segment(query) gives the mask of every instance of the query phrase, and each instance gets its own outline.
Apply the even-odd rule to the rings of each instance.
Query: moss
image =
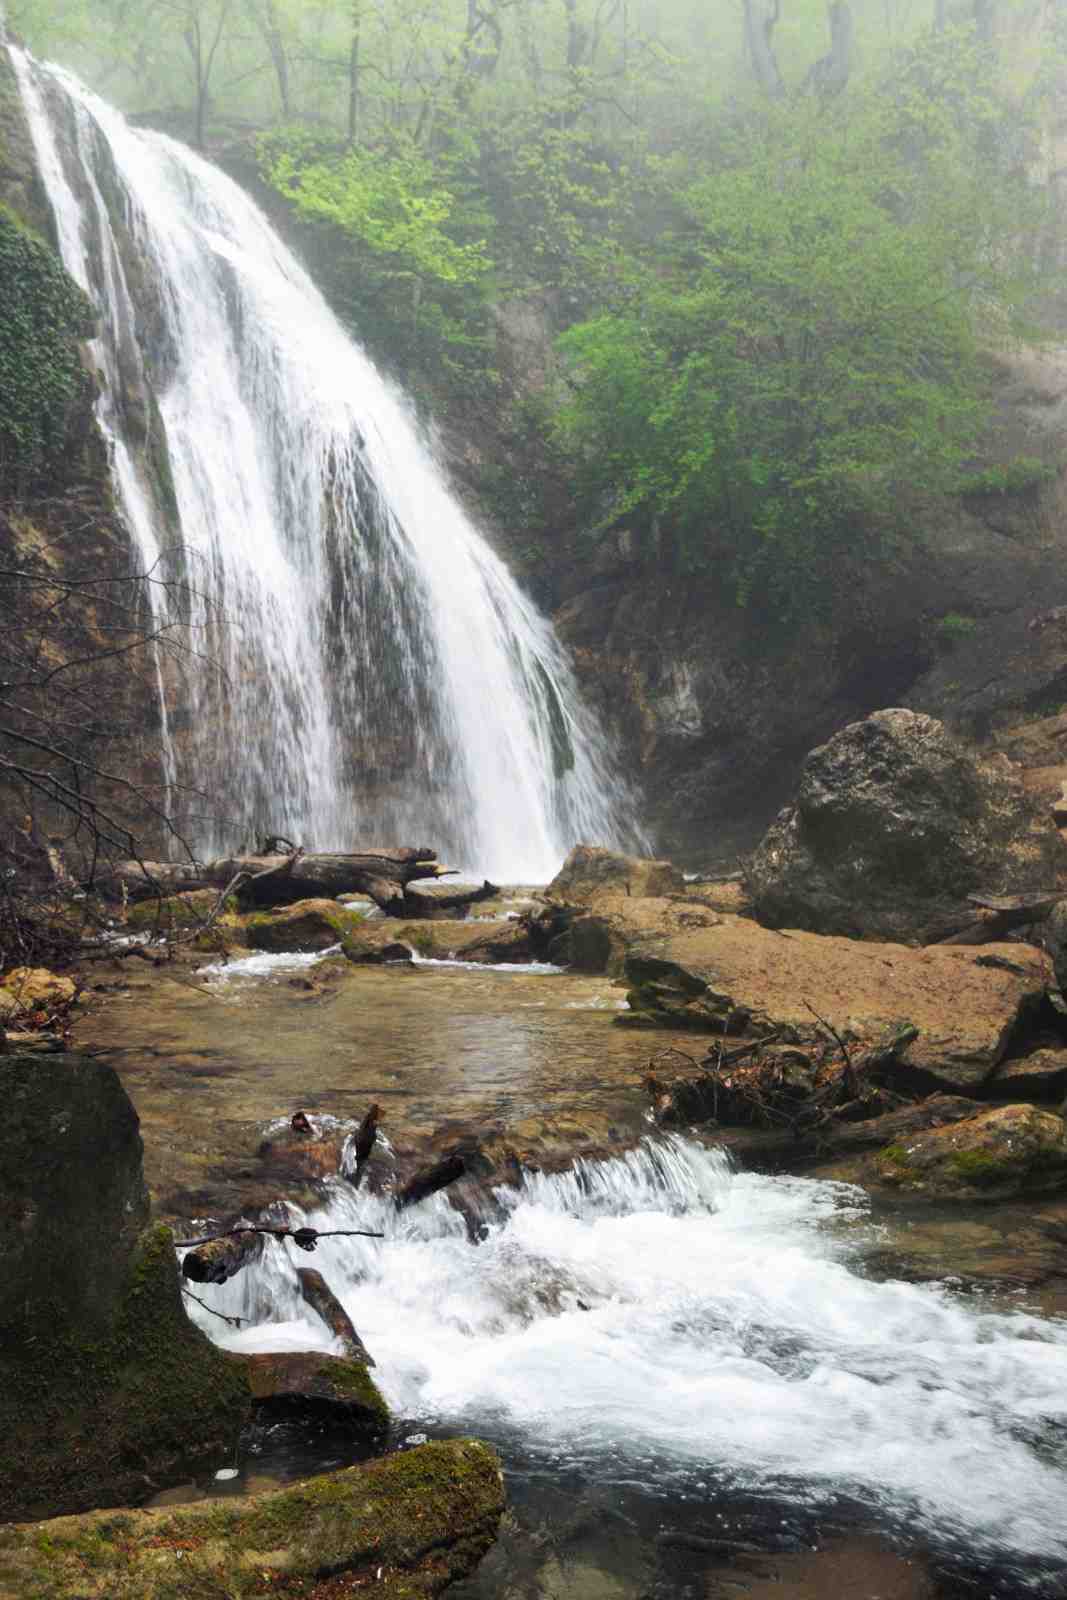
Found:
[[[966,1182],[981,1186],[991,1185],[1004,1181],[1014,1181],[1026,1167],[1038,1164],[1037,1158],[1029,1159],[1025,1157],[1000,1155],[986,1148],[956,1152],[949,1156],[946,1165],[952,1175]]]
[[[62,1324],[36,1338],[24,1358],[0,1359],[0,1431],[6,1444],[0,1463],[0,1517],[24,1517],[143,1497],[157,1474],[165,1479],[195,1455],[220,1456],[229,1451],[249,1411],[247,1378],[185,1317],[171,1232],[158,1223],[144,1230],[130,1262],[126,1289],[112,1325],[91,1339]]]
[[[157,927],[164,931],[173,928],[186,929],[198,927],[214,911],[218,897],[212,890],[202,890],[162,898],[143,901],[129,908],[127,915],[127,928],[136,931],[151,931]]]
[[[390,1416],[389,1408],[372,1377],[368,1368],[362,1361],[333,1361],[319,1370],[318,1375],[345,1396],[355,1401],[385,1427],[389,1424]]]
[[[322,1578],[369,1568],[375,1579],[369,1591],[380,1600],[434,1596],[450,1581],[470,1571],[494,1537],[504,1499],[499,1464],[492,1451],[474,1440],[436,1443],[250,1499],[202,1502],[164,1513],[98,1514],[49,1524],[44,1548],[39,1529],[0,1529],[0,1590],[53,1600],[71,1596],[132,1600],[238,1600],[275,1591],[308,1599],[332,1592]],[[171,1577],[170,1564],[181,1550],[181,1569]]]
[[[4,314],[0,321],[0,483],[17,492],[42,481],[68,457],[75,427],[84,413],[88,379],[80,359],[79,342],[93,333],[94,311],[87,297],[67,274],[54,250],[18,218],[11,208],[0,201],[0,281],[4,286]]]
[[[901,1168],[907,1168],[911,1165],[906,1149],[901,1145],[895,1144],[887,1147],[880,1153],[881,1159]]]

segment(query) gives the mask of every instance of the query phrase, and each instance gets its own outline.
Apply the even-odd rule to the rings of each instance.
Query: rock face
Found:
[[[915,712],[891,708],[849,725],[809,755],[803,765],[794,803],[781,812],[748,862],[746,878],[759,920],[773,927],[793,927],[860,938],[927,941],[941,938],[973,921],[977,913],[967,903],[968,894],[1048,889],[1054,882],[1060,844],[1050,818],[1033,803],[1003,757],[981,762],[950,737],[941,723]]]
[[[615,1019],[619,1025],[686,1027],[713,1034],[750,1032],[805,1038],[817,1027],[812,1009],[841,1032],[872,1046],[909,1024],[919,1034],[898,1052],[893,1070],[908,1089],[940,1089],[969,1095],[992,1078],[1016,1036],[1036,1013],[1053,975],[1045,953],[1026,945],[944,946],[923,949],[821,936],[794,930],[786,936],[740,918],[721,916],[715,926],[639,940],[624,958],[631,1010]],[[1003,955],[1006,965],[988,966],[989,953]]]
[[[659,897],[686,891],[683,873],[668,861],[625,856],[600,847],[578,845],[572,849],[560,871],[548,886],[546,893],[553,898],[566,900],[586,905],[603,893],[620,893],[640,897]]]
[[[1061,1117],[1029,1105],[1005,1105],[971,1118],[898,1140],[874,1158],[874,1169],[883,1182],[936,1197],[958,1199],[1005,1199],[1067,1186],[1067,1129]]]
[[[186,1318],[169,1230],[149,1224],[137,1116],[112,1068],[81,1057],[0,1056],[0,1173],[0,1438],[0,1519],[46,1513],[142,1497],[182,1459],[230,1449],[248,1406],[247,1382]]]
[[[360,1592],[367,1583],[378,1600],[428,1600],[474,1568],[494,1538],[505,1501],[499,1460],[490,1449],[474,1440],[433,1443],[258,1496],[199,1502],[161,1511],[107,1511],[0,1529],[0,1600],[25,1600],[32,1595],[64,1600],[159,1600],[182,1596],[238,1600],[271,1592],[319,1593],[315,1580],[336,1577],[329,1593],[350,1593],[343,1576],[355,1572]]]

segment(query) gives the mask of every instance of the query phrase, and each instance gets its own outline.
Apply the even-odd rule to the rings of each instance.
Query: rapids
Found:
[[[312,1225],[382,1227],[386,1240],[323,1240],[315,1258],[379,1363],[375,1374],[395,1411],[415,1427],[474,1432],[499,1441],[508,1459],[660,1496],[698,1497],[710,1506],[728,1496],[751,1493],[787,1510],[818,1513],[845,1496],[883,1529],[959,1561],[1009,1565],[1021,1585],[1041,1592],[1067,1565],[1067,1323],[965,1300],[947,1286],[874,1281],[863,1272],[863,1254],[876,1236],[862,1192],[844,1184],[735,1171],[723,1153],[675,1135],[645,1142],[632,1153],[557,1176],[529,1175],[520,1191],[498,1191],[508,1216],[476,1245],[443,1197],[398,1219],[387,1202],[339,1187],[327,1208],[307,1215]],[[288,1245],[272,1244],[263,1265],[206,1294],[212,1308],[251,1319],[252,1326],[223,1338],[230,1349],[331,1348],[328,1332],[298,1299]],[[199,1313],[214,1338],[224,1325]]]

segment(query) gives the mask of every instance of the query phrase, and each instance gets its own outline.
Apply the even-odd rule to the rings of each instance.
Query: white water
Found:
[[[854,1270],[858,1247],[871,1233],[862,1192],[841,1184],[733,1172],[723,1155],[678,1136],[564,1177],[530,1177],[521,1195],[500,1191],[509,1218],[480,1245],[469,1244],[462,1220],[441,1197],[399,1219],[382,1201],[340,1190],[328,1209],[307,1218],[316,1227],[383,1227],[386,1240],[323,1240],[315,1258],[378,1362],[376,1376],[396,1413],[413,1421],[522,1439],[525,1450],[608,1477],[711,1495],[717,1485],[773,1491],[807,1506],[845,1492],[914,1534],[985,1559],[1025,1558],[1053,1570],[1067,1563],[1067,1325],[1024,1314],[986,1311],[942,1288],[866,1280]],[[224,1340],[233,1349],[332,1347],[328,1331],[295,1294],[296,1250],[272,1244],[263,1265],[204,1296],[219,1310],[264,1321]],[[200,1317],[214,1338],[223,1325]]]
[[[179,745],[177,776],[220,798],[221,811],[184,815],[200,852],[231,847],[259,831],[278,831],[319,849],[396,842],[432,845],[454,865],[503,878],[545,882],[573,842],[633,840],[629,805],[554,635],[453,498],[407,407],[343,330],[308,277],[246,194],[217,169],[163,134],[137,130],[68,74],[12,51],[65,262],[103,311],[98,360],[104,390],[100,410],[129,527],[147,566],[158,562],[169,519],[198,598],[192,607],[193,643],[215,666],[198,659],[166,691],[191,732]],[[152,502],[148,454],[168,459],[175,505]]]

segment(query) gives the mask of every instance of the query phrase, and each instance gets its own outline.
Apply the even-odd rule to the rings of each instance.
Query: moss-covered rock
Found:
[[[45,968],[31,968],[23,966],[10,970],[0,981],[0,1022],[12,1021],[17,1023],[20,1018],[25,1019],[40,1007],[47,1010],[67,1004],[74,998],[77,989],[72,979],[56,974]]]
[[[972,1200],[977,1198],[1002,1199],[1067,1187],[1067,1129],[1062,1118],[1029,1105],[1013,1105],[998,1108],[946,1126],[935,1127],[891,1144],[873,1159],[872,1172],[884,1183],[941,1198]]]
[[[430,1444],[260,1496],[204,1502],[151,1512],[102,1512],[0,1530],[0,1600],[218,1600],[277,1593],[309,1600],[340,1591],[319,1581],[349,1573],[358,1575],[358,1593],[370,1600],[427,1600],[473,1569],[493,1541],[505,1500],[499,1461],[488,1447],[470,1439]]]
[[[38,1515],[142,1498],[189,1458],[230,1450],[249,1406],[248,1382],[185,1316],[170,1232],[149,1224],[137,1117],[112,1068],[74,1055],[50,1057],[16,1055],[0,1059],[0,1090],[6,1113],[0,1124],[0,1294],[0,1518]]]
[[[365,1361],[315,1352],[287,1352],[263,1352],[231,1358],[242,1364],[257,1411],[329,1419],[333,1424],[345,1426],[368,1447],[381,1447],[388,1434],[390,1413]]]
[[[144,900],[130,907],[127,916],[127,928],[134,932],[157,932],[164,934],[202,927],[215,910],[219,897],[218,893],[210,888]],[[236,902],[232,899],[223,906],[221,920],[236,932]]]
[[[255,913],[245,919],[244,926],[247,943],[254,949],[275,952],[311,952],[325,950],[343,941],[346,936],[357,932],[363,920],[361,912],[344,909],[334,901],[323,899],[307,899],[275,910]]]

